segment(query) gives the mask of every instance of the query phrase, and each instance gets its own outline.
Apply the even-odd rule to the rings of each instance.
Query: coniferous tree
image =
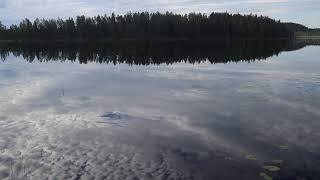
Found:
[[[0,31],[5,31],[6,27],[3,25],[1,21],[0,22]]]
[[[139,13],[128,13],[124,15],[117,15],[113,13],[109,16],[106,15],[93,17],[77,16],[75,19],[71,18],[65,20],[61,19],[35,19],[32,23],[29,19],[25,19],[18,25],[11,25],[8,29],[0,23],[1,38],[14,39],[30,39],[30,38],[42,40],[48,39],[53,40],[67,40],[71,39],[86,40],[113,39],[159,39],[168,38],[185,39],[236,38],[269,38],[290,37],[293,33],[289,30],[285,24],[267,17],[254,15],[246,15],[222,13],[212,13],[208,15],[200,13],[191,13],[182,15],[169,12],[165,13],[154,13],[143,12]]]

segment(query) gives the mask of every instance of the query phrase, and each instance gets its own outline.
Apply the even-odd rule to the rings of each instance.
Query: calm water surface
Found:
[[[0,63],[0,179],[162,179],[269,179],[320,179],[320,46],[309,46],[295,51],[287,51],[260,61],[219,63],[213,64],[206,62],[192,64],[180,62],[168,65],[164,64],[144,66],[121,64],[102,64],[91,62],[84,64],[69,61],[29,62],[22,56],[15,56],[10,52],[5,61]]]

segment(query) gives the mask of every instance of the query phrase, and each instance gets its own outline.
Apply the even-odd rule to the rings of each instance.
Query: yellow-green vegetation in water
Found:
[[[281,145],[278,147],[282,150],[288,150],[289,148],[287,144],[283,145]]]
[[[280,168],[276,166],[268,165],[267,166],[263,166],[262,168],[271,172],[275,172],[280,171]]]
[[[245,156],[246,159],[256,161],[257,159],[257,157],[255,155],[249,154]]]
[[[274,163],[277,164],[282,164],[283,162],[283,160],[276,159],[271,161]]]
[[[260,176],[264,178],[266,180],[272,180],[273,178],[265,173],[261,172],[263,173],[260,173]]]

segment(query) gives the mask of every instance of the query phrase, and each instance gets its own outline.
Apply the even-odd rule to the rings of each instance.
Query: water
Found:
[[[89,46],[82,49],[80,56],[77,48],[52,47],[47,49],[39,47],[2,48],[1,54],[4,60],[0,65],[0,179],[130,179],[269,179],[320,179],[320,74],[320,46],[266,48],[262,50],[255,47],[233,48],[224,51],[216,50],[198,51],[190,49],[180,51],[172,48],[152,50],[139,56],[136,49],[124,48],[120,51],[99,51]]]

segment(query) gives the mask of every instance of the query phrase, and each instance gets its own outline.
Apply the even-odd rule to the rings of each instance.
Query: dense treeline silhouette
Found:
[[[301,31],[308,31],[309,29],[309,28],[303,25],[295,23],[284,23],[288,29],[294,32]]]
[[[300,24],[294,23],[284,23],[288,29],[294,32],[294,36],[299,38],[300,37],[307,37],[311,38],[315,40],[319,40],[320,33],[320,29],[316,28],[309,28]]]
[[[134,43],[130,42],[124,43],[123,42],[106,44],[101,45],[97,44],[73,44],[55,43],[46,45],[42,44],[31,44],[15,43],[4,45],[0,45],[0,56],[3,61],[11,54],[15,56],[21,56],[29,62],[38,61],[42,62],[55,61],[67,61],[83,63],[85,64],[89,62],[112,64],[119,64],[123,63],[131,65],[148,65],[171,64],[180,62],[196,64],[197,63],[207,62],[214,63],[223,63],[232,62],[262,60],[274,55],[278,55],[282,51],[290,50],[294,48],[291,41],[284,40],[272,41],[274,40],[264,41],[251,40],[249,41],[229,41],[221,40],[221,41],[208,44],[204,43],[184,42],[179,42],[163,43],[147,41],[138,43]]]
[[[198,13],[190,13],[185,15],[170,13],[154,13],[142,12],[140,13],[128,13],[124,15],[117,15],[113,14],[110,16],[105,15],[93,17],[79,16],[74,19],[70,18],[65,20],[61,19],[36,19],[32,22],[28,19],[23,20],[19,25],[13,25],[6,27],[0,24],[0,38],[10,40],[16,39],[50,40],[58,40],[62,41],[71,40],[92,40],[101,41],[109,39],[161,39],[170,38],[193,39],[224,38],[271,38],[288,37],[292,36],[292,32],[282,23],[264,16],[221,13],[212,13],[209,15]]]

